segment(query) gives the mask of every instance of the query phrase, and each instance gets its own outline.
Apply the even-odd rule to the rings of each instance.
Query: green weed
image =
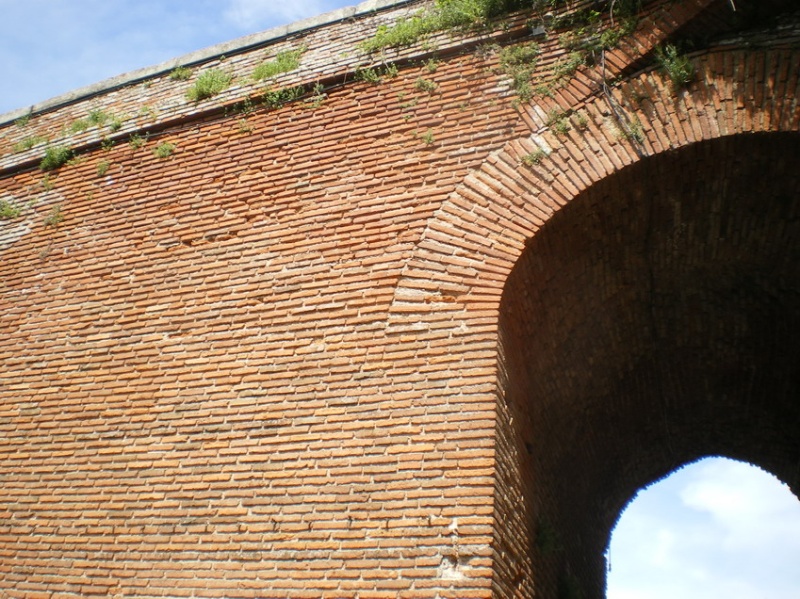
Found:
[[[528,102],[533,98],[534,90],[531,84],[531,78],[535,69],[541,51],[539,45],[535,43],[506,47],[500,53],[500,65],[504,73],[511,77],[511,86],[521,102]]]
[[[187,99],[191,101],[196,102],[212,97],[220,93],[229,87],[233,80],[233,75],[220,69],[212,69],[202,73],[197,79],[192,87],[186,93]]]
[[[163,142],[154,148],[153,152],[156,157],[163,159],[168,157],[172,155],[177,148],[176,144],[169,142]]]
[[[152,119],[156,119],[157,115],[157,111],[152,106],[148,105],[144,105],[139,109],[138,114],[140,117]]]
[[[140,148],[144,146],[147,140],[147,136],[143,136],[138,134],[132,134],[129,138],[128,143],[131,148],[135,150]]]
[[[570,126],[567,112],[560,108],[554,108],[548,112],[547,118],[545,124],[557,135],[564,135],[570,130]]]
[[[116,116],[112,116],[108,123],[108,127],[111,132],[115,132],[119,131],[122,127],[124,120],[120,117]]]
[[[111,116],[105,111],[101,109],[94,109],[89,112],[87,119],[91,125],[99,126],[103,126],[110,120]]]
[[[237,129],[239,133],[247,134],[252,133],[254,129],[250,124],[246,118],[239,118]]]
[[[325,93],[325,89],[323,85],[317,82],[313,88],[311,97],[307,102],[308,106],[313,109],[319,108],[323,104],[327,98],[327,96]]]
[[[44,225],[47,227],[57,227],[64,219],[61,206],[56,204],[51,210],[47,217],[44,220]]]
[[[554,67],[553,72],[554,77],[558,80],[568,79],[573,76],[580,66],[584,65],[586,61],[586,57],[582,52],[574,51],[567,56],[557,61]]]
[[[438,85],[433,81],[420,77],[415,82],[414,86],[417,90],[425,93],[432,94],[438,89]]]
[[[193,74],[193,70],[187,67],[183,66],[179,66],[170,71],[169,78],[174,81],[185,81],[190,79]]]
[[[11,220],[16,218],[20,216],[22,212],[22,208],[11,202],[5,199],[0,198],[0,220]]]
[[[262,98],[262,102],[268,109],[275,110],[302,97],[307,92],[303,86],[298,86],[291,88],[281,88],[277,90],[272,90],[265,92]]]
[[[362,69],[357,69],[355,75],[356,79],[368,83],[375,85],[379,84],[381,82],[381,78],[379,74],[375,69],[369,68]]]
[[[87,130],[92,126],[88,119],[81,118],[74,121],[70,124],[69,129],[69,133],[79,133],[83,132]]]
[[[65,146],[50,146],[45,151],[45,155],[40,164],[40,169],[44,171],[48,171],[56,169],[65,164],[73,158],[74,154],[73,150],[69,147]]]
[[[640,143],[643,143],[645,138],[644,131],[641,121],[634,116],[633,119],[625,122],[621,122],[618,127],[618,137]]]
[[[656,50],[656,59],[660,67],[667,75],[670,80],[673,91],[677,91],[687,86],[695,78],[695,69],[690,59],[686,56],[680,53],[679,49],[673,45],[669,44]]]
[[[540,164],[548,155],[546,151],[540,148],[539,148],[534,151],[521,157],[521,160],[525,165],[530,167],[536,165]]]
[[[42,136],[35,135],[33,136],[29,136],[24,138],[12,146],[12,150],[14,153],[18,153],[26,151],[32,148],[37,145],[44,143],[47,143],[48,139]]]
[[[399,72],[398,68],[395,64],[391,63],[381,68],[360,68],[356,70],[355,75],[356,79],[362,81],[375,85],[381,83],[384,78],[393,78],[397,76]]]
[[[383,76],[390,79],[398,76],[399,72],[397,65],[393,63],[388,63],[390,64],[385,65],[383,71]]]
[[[359,48],[366,53],[372,53],[386,48],[412,45],[434,32],[457,28],[472,28],[484,26],[494,17],[516,10],[530,7],[530,0],[438,0],[429,8],[420,10],[408,18],[401,19],[390,26],[383,25],[379,27],[374,36],[361,43]]]
[[[253,73],[253,79],[260,81],[276,76],[280,74],[292,71],[299,67],[302,55],[306,52],[307,48],[304,46],[296,49],[279,52],[273,60],[262,63],[256,67]]]

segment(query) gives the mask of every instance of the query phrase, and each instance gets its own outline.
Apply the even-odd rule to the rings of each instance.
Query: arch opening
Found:
[[[717,456],[708,457],[684,466],[643,489],[626,505],[612,532],[607,552],[608,574],[607,599],[665,599],[673,597],[713,599],[741,599],[759,596],[787,599],[795,597],[800,586],[800,573],[796,568],[800,555],[800,501],[778,478],[750,464]]]
[[[529,242],[507,280],[501,303],[500,328],[498,447],[499,517],[505,566],[519,595],[564,599],[591,599],[605,597],[605,550],[612,526],[636,490],[705,455],[724,455],[756,465],[779,476],[797,495],[800,482],[800,197],[800,135],[793,133],[742,134],[710,140],[641,160],[593,185],[555,215]]]

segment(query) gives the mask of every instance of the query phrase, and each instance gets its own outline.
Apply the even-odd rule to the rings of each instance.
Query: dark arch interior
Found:
[[[605,588],[604,552],[612,529],[623,508],[638,489],[705,455],[723,455],[758,465],[786,482],[797,496],[800,491],[800,153],[800,134],[774,134],[728,136],[647,158],[599,182],[566,206],[530,241],[506,283],[500,315],[502,404],[499,431],[499,477],[504,480],[507,512],[516,510],[519,526],[506,528],[505,549],[525,554],[531,584],[512,583],[537,597],[568,599],[604,597]],[[523,577],[526,567],[518,566],[509,576]]]

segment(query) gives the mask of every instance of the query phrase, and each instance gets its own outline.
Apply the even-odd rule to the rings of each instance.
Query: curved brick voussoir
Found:
[[[647,71],[613,89],[610,97],[601,95],[577,109],[566,111],[563,118],[568,130],[562,134],[551,127],[508,143],[471,174],[439,210],[427,228],[414,259],[441,266],[429,270],[432,277],[438,272],[459,273],[464,300],[480,288],[487,292],[511,268],[525,243],[563,204],[608,175],[646,157],[709,139],[730,135],[774,131],[797,131],[800,114],[795,96],[798,83],[796,64],[800,54],[797,50],[714,51],[694,58],[697,80],[684,90],[674,93],[667,78],[658,71]],[[396,297],[413,296],[415,278],[402,277]],[[475,270],[460,272],[454,266],[458,261]]]

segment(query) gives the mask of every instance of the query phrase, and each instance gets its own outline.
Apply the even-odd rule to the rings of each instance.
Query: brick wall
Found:
[[[0,222],[0,595],[10,597],[486,597],[603,595],[603,550],[617,513],[635,490],[705,451],[725,452],[768,467],[797,489],[798,415],[789,398],[796,383],[790,361],[796,321],[796,252],[798,31],[796,15],[734,32],[727,1],[648,2],[632,37],[605,55],[605,80],[623,79],[604,93],[601,65],[586,66],[529,103],[517,103],[491,43],[530,42],[526,13],[491,31],[386,52],[399,71],[376,84],[354,78],[373,58],[358,53],[355,45],[377,27],[417,8],[413,3],[306,30],[196,66],[244,73],[279,50],[306,45],[300,69],[274,81],[276,88],[320,82],[323,88],[280,108],[242,109],[255,88],[243,75],[221,95],[194,105],[182,97],[188,85],[163,73],[35,114],[24,128],[9,122],[2,130],[2,197],[23,209],[19,217]],[[667,38],[722,35],[691,57],[698,74],[689,89],[676,91],[652,65],[652,50]],[[15,153],[12,146],[35,133],[75,147],[79,159],[47,174],[40,171],[41,146]],[[566,52],[554,31],[534,34],[543,51],[534,78],[551,83]],[[100,109],[126,117],[117,131],[96,127],[62,135],[75,119]],[[646,390],[659,388],[657,407],[669,402],[669,435],[658,408],[639,408]],[[757,396],[720,387],[727,380],[768,390]],[[551,122],[554,109],[568,119],[566,132]],[[720,222],[737,234],[717,244]],[[168,157],[153,154],[164,141],[175,145]],[[720,396],[695,420],[695,405]],[[689,348],[702,358],[697,369],[684,357]],[[680,293],[695,279],[718,282]],[[698,318],[695,306],[723,306]],[[726,343],[751,349],[722,355]],[[695,172],[702,185],[674,174]],[[541,160],[524,160],[541,147]]]

